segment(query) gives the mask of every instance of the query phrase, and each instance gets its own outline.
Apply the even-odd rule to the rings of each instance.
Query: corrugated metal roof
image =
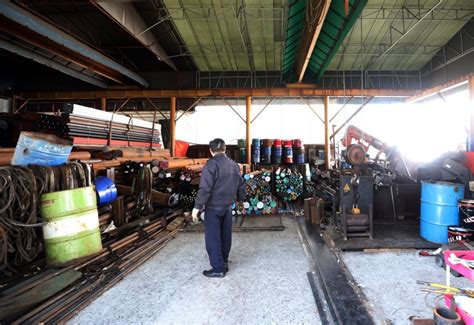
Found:
[[[399,70],[417,71],[423,67],[474,15],[474,0],[452,0],[448,1],[430,0],[369,0],[366,6],[346,39],[329,66],[329,70]]]
[[[163,0],[176,26],[187,46],[181,55],[192,55],[200,71],[262,71],[279,70],[281,65],[281,52],[285,30],[287,9],[287,4],[285,0],[185,0]]]

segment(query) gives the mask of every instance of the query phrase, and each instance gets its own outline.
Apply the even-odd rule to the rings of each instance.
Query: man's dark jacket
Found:
[[[246,197],[245,188],[245,183],[240,173],[240,169],[236,162],[229,158],[224,153],[220,153],[208,160],[202,171],[198,194],[195,203],[194,208],[199,209],[203,209],[220,210],[229,208],[235,200],[244,201]]]

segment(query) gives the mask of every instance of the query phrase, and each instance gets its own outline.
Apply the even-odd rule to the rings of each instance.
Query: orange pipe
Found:
[[[203,165],[209,160],[206,158],[202,158],[200,159],[181,159],[165,160],[160,162],[160,168],[166,169],[179,168],[183,168],[188,166],[199,165]]]
[[[116,157],[131,158],[129,157],[137,158],[135,157],[151,158],[155,158],[170,157],[170,151],[167,149],[147,150],[136,148],[121,148],[123,149],[115,150],[112,152],[112,156]]]
[[[68,158],[70,160],[87,160],[91,159],[91,155],[90,152],[84,151],[79,151],[75,152],[71,152],[71,153]],[[4,166],[11,165],[12,157],[13,159],[14,152],[0,152],[0,166]]]

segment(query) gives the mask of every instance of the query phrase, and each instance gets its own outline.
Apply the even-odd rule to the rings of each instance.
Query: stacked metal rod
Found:
[[[271,188],[272,174],[270,171],[264,171],[261,170],[248,173],[243,176],[246,183],[246,191],[247,197],[244,202],[238,202],[233,205],[233,213],[237,215],[244,215],[253,214],[257,215],[264,214],[272,214],[276,213],[277,203],[272,194]]]
[[[154,132],[148,128],[126,124],[122,124],[94,118],[94,115],[88,118],[78,117],[71,114],[65,114],[62,116],[57,116],[42,114],[37,125],[39,129],[64,137],[76,138],[75,137],[118,140],[125,141],[150,143],[156,145],[161,144],[161,135],[158,129]]]
[[[303,176],[296,170],[289,168],[278,168],[275,172],[275,186],[276,194],[285,202],[293,201],[297,199],[302,195],[303,191]]]
[[[24,301],[29,301],[30,292],[38,292],[38,288],[46,281],[57,279],[61,276],[71,272],[75,272],[77,280],[68,285],[58,289],[54,295],[47,297],[38,303],[27,305],[19,314],[8,316],[2,320],[6,322],[27,323],[54,323],[65,322],[120,280],[156,253],[177,234],[184,220],[181,216],[182,211],[174,211],[169,214],[158,213],[139,219],[133,224],[128,225],[127,229],[117,229],[110,232],[104,239],[104,250],[97,256],[87,261],[58,270],[53,273],[45,270],[31,280],[9,290],[16,298],[24,294]],[[8,306],[8,301],[0,298],[1,306]]]

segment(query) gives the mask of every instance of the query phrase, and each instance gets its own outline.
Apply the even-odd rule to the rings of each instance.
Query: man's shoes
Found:
[[[228,264],[226,261],[224,264],[224,271],[225,273],[229,272],[229,269]]]
[[[203,275],[207,277],[214,278],[224,278],[225,276],[225,272],[215,272],[214,269],[210,269],[212,270],[207,270],[203,271]]]

